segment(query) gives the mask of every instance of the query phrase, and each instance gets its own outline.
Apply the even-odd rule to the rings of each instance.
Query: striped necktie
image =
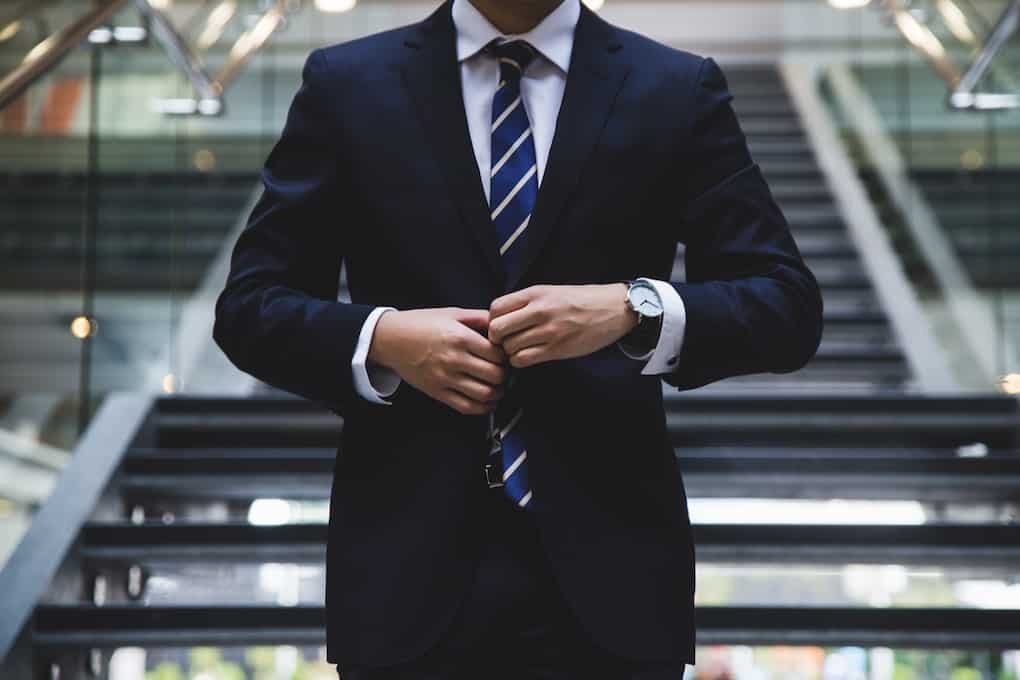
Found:
[[[530,125],[521,96],[520,81],[522,74],[536,54],[534,48],[524,40],[508,40],[499,37],[487,46],[490,52],[499,59],[500,79],[493,99],[491,134],[490,212],[497,234],[504,273],[516,272],[523,263],[523,247],[538,188],[536,156]],[[490,469],[501,471],[501,481],[504,492],[518,507],[531,508],[532,494],[528,479],[527,452],[524,443],[524,413],[519,401],[519,391],[513,389],[516,375],[511,366],[506,392],[491,417],[493,430],[498,433],[489,460]]]

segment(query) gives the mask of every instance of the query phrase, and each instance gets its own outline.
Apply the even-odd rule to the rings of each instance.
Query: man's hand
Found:
[[[503,350],[485,337],[489,316],[489,311],[452,307],[400,311],[390,310],[382,313],[375,328],[367,359],[391,368],[405,381],[461,413],[475,415],[493,411],[504,392],[504,383],[507,373],[506,356]]]
[[[638,315],[625,303],[627,283],[576,285],[537,285],[507,294],[493,301],[490,307],[488,337],[491,342],[502,347],[513,367],[522,367],[547,361],[572,358],[592,353],[620,339],[638,324]]]

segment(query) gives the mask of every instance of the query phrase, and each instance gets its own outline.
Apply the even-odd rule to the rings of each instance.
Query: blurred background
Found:
[[[136,680],[336,680],[324,658],[323,561],[331,477],[342,420],[235,370],[211,341],[213,303],[225,279],[230,249],[260,191],[258,172],[280,131],[310,49],[419,20],[439,3],[400,0],[3,0],[0,11],[0,678]],[[739,377],[683,394],[664,385],[669,422],[688,495],[697,549],[698,663],[687,675],[698,679],[1015,680],[1020,677],[1020,181],[1020,0],[591,0],[589,5],[610,21],[721,62],[750,145],[824,290],[825,336],[816,358],[799,373]],[[681,245],[673,275],[684,278]]]

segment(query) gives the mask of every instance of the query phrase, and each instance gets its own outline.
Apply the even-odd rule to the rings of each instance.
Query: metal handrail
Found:
[[[190,83],[196,94],[195,107],[198,111],[213,115],[219,114],[222,110],[222,86],[207,75],[199,59],[162,11],[154,7],[146,0],[135,0],[135,4],[148,21],[152,34],[161,45],[170,61],[181,71]]]
[[[108,396],[75,448],[72,456],[52,492],[32,519],[27,531],[0,571],[0,587],[4,600],[3,615],[0,619],[0,662],[4,659],[36,605],[48,587],[62,560],[96,505],[129,445],[144,424],[153,404],[153,397],[147,394],[124,392]]]
[[[952,372],[916,291],[906,275],[863,183],[847,154],[831,116],[822,100],[816,81],[816,70],[807,65],[787,63],[780,65],[780,72],[805,131],[815,151],[819,165],[847,226],[849,235],[859,251],[869,255],[861,259],[875,287],[876,292],[909,363],[918,386],[926,393],[951,392],[959,390],[960,386]]]
[[[283,24],[288,12],[288,0],[277,0],[252,27],[241,35],[230,50],[227,61],[214,78],[208,75],[199,59],[162,11],[154,7],[146,0],[134,0],[134,3],[147,19],[153,35],[162,46],[171,62],[181,71],[190,83],[196,95],[184,112],[217,115],[223,112],[223,91],[236,77],[242,68]],[[106,0],[100,5],[34,47],[19,66],[0,82],[0,110],[11,103],[32,84],[56,66],[67,53],[87,38],[90,32],[105,22],[130,0]]]
[[[998,336],[994,311],[988,300],[983,297],[957,255],[947,232],[924,194],[910,177],[907,164],[880,117],[877,106],[850,69],[841,65],[830,65],[824,74],[835,101],[842,110],[864,156],[874,168],[878,179],[892,203],[903,217],[905,226],[917,245],[920,256],[932,274],[940,296],[960,330],[966,349],[972,357],[972,369],[966,372],[978,384],[986,387],[993,384],[998,375],[994,353],[987,350],[996,345]],[[1006,356],[1016,356],[1015,344],[1007,337],[1001,338]]]
[[[250,29],[240,36],[230,50],[228,61],[217,74],[216,81],[223,90],[237,75],[240,70],[254,54],[264,46],[266,42],[282,25],[287,12],[287,0],[277,0]]]
[[[951,88],[956,88],[961,78],[959,71],[946,55],[945,48],[936,35],[898,0],[883,0],[882,5],[891,18],[894,25],[901,35],[925,57],[933,69],[946,83]]]
[[[1000,17],[986,42],[949,97],[950,106],[957,108],[1013,108],[1020,107],[1020,95],[1002,95],[1000,99],[993,100],[991,106],[982,104],[974,90],[990,68],[996,54],[1009,39],[1020,27],[1020,0],[1015,0],[1006,9]],[[989,96],[995,97],[995,95],[983,95],[986,103]]]
[[[163,100],[164,112],[188,115],[196,113],[204,115],[220,115],[224,108],[222,94],[252,56],[262,48],[270,37],[282,26],[288,12],[289,1],[277,0],[253,25],[238,38],[230,50],[227,61],[213,79],[207,74],[199,59],[161,11],[151,6],[148,0],[136,0],[140,10],[149,17],[154,37],[160,42],[171,60],[180,68],[191,83],[197,96],[191,99],[177,99]]]
[[[18,97],[32,84],[55,67],[68,52],[84,41],[92,30],[105,22],[129,0],[105,0],[96,7],[72,23],[48,37],[33,48],[26,56],[18,67],[0,81],[0,111]]]
[[[948,57],[945,48],[937,36],[905,7],[900,0],[882,0],[881,6],[888,13],[897,29],[925,58],[939,77],[945,82],[949,90],[947,102],[951,108],[988,110],[1020,107],[1020,95],[979,93],[973,92],[993,63],[995,56],[1012,35],[1020,28],[1020,0],[1012,0],[997,21],[991,33],[966,71],[962,74]]]

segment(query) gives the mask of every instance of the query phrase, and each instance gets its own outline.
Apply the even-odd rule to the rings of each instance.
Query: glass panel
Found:
[[[87,177],[91,104],[94,85],[92,51],[80,48],[0,110],[0,255],[0,416],[0,567],[26,530],[35,509],[47,499],[92,408],[81,398],[89,328],[84,297],[85,273],[82,265],[89,253],[85,214],[96,190]],[[38,54],[49,38],[85,11],[80,2],[6,3],[0,11],[0,78],[6,76],[26,59]]]
[[[1017,3],[970,0],[933,0],[911,3],[887,2],[845,11],[829,8],[830,23],[853,47],[836,55],[826,54],[818,84],[885,229],[960,385],[969,390],[1020,393],[1020,203],[1015,189],[1020,179],[1020,108],[1002,108],[1004,94],[1020,94],[1020,33],[1011,33],[974,87],[972,92],[1001,98],[986,100],[988,107],[954,110],[949,104],[953,81],[946,78],[946,66],[962,79],[993,35],[1002,14]],[[871,127],[868,114],[872,112],[878,125]]]
[[[0,186],[5,210],[0,211],[0,313],[6,323],[0,345],[0,566],[23,533],[35,508],[44,501],[80,435],[104,397],[112,391],[179,392],[200,389],[222,393],[243,392],[251,383],[216,350],[211,339],[211,309],[222,281],[213,264],[225,260],[258,189],[258,172],[282,125],[288,102],[300,81],[300,68],[276,69],[268,48],[254,53],[239,70],[232,70],[219,117],[168,115],[165,100],[196,99],[193,83],[182,76],[173,52],[134,3],[126,1],[51,70],[0,111]],[[209,75],[216,76],[239,53],[271,35],[261,18],[276,4],[252,0],[222,2],[155,2]],[[5,3],[0,8],[0,77],[37,56],[68,26],[102,4],[69,0]]]

